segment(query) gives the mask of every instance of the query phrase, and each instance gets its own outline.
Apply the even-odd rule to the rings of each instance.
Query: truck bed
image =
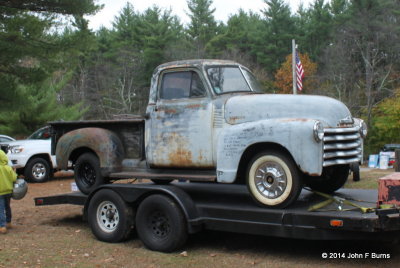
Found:
[[[52,154],[55,154],[55,147],[61,136],[70,131],[82,128],[101,128],[110,130],[117,134],[123,144],[125,150],[125,154],[124,158],[129,159],[144,159],[144,130],[145,118],[140,116],[131,116],[131,119],[102,120],[63,121],[50,122],[49,124],[52,129]]]
[[[226,185],[211,183],[175,183],[168,185],[147,184],[115,184],[115,187],[127,189],[131,187],[137,189],[156,189],[160,187],[167,187],[170,192],[176,189],[182,190],[190,196],[196,208],[196,217],[188,221],[189,225],[205,229],[254,234],[312,240],[345,240],[349,239],[366,240],[392,240],[399,237],[400,231],[400,215],[398,209],[379,210],[375,213],[362,213],[358,210],[338,211],[335,204],[320,211],[310,212],[309,207],[325,200],[324,198],[311,192],[303,190],[297,202],[288,209],[271,209],[259,206],[251,198],[245,186],[241,185]],[[357,200],[358,204],[368,207],[375,207],[377,196],[377,190],[342,189],[334,195],[353,200]],[[84,205],[86,201],[86,196],[80,193],[70,193],[61,195],[35,198],[36,206],[63,204],[69,204]],[[334,227],[330,225],[331,220],[342,221],[343,225],[339,227]],[[347,209],[352,207],[343,207]]]

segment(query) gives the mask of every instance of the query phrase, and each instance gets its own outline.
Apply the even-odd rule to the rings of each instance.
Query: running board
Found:
[[[124,172],[112,173],[108,176],[112,179],[158,179],[163,180],[180,179],[194,181],[206,181],[210,182],[212,181],[216,181],[217,177],[214,170],[181,170],[159,169],[145,169],[141,170],[129,171]]]

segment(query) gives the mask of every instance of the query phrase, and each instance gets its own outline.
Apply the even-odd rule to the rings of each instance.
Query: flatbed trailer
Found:
[[[303,190],[297,202],[288,208],[282,209],[273,209],[261,207],[251,198],[246,187],[242,185],[225,185],[213,183],[182,183],[159,185],[151,183],[117,184],[110,184],[101,186],[87,196],[79,192],[35,198],[36,206],[68,204],[84,205],[84,216],[88,221],[92,231],[99,240],[110,242],[118,242],[128,238],[129,234],[135,229],[145,246],[152,250],[167,252],[173,251],[183,245],[189,233],[193,233],[203,230],[213,230],[310,240],[373,240],[390,241],[398,239],[400,234],[400,214],[398,208],[382,209],[377,209],[369,213],[362,213],[360,209],[340,204],[342,210],[338,210],[338,205],[334,203],[317,211],[309,211],[309,207],[324,201],[324,197],[309,191]],[[342,189],[335,193],[335,196],[354,202],[363,207],[376,207],[377,190]]]

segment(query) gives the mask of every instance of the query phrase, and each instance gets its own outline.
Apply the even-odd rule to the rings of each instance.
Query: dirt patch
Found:
[[[216,232],[203,232],[190,236],[187,244],[178,252],[167,254],[149,251],[144,247],[135,234],[127,242],[115,244],[100,242],[93,236],[86,222],[82,221],[82,206],[65,205],[34,207],[33,198],[70,192],[72,177],[58,177],[45,183],[39,184],[29,184],[29,190],[27,196],[22,200],[12,202],[14,228],[10,230],[8,234],[0,236],[0,267],[178,267],[322,267],[356,266],[369,267],[395,267],[400,263],[400,252],[398,244],[392,244],[372,242],[332,241],[308,241]],[[324,259],[320,256],[324,253],[360,253],[390,254],[390,259],[346,259]]]

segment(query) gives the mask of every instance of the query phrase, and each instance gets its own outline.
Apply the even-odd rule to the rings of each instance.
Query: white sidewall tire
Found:
[[[296,200],[301,190],[301,186],[300,177],[297,170],[295,166],[289,158],[279,153],[269,152],[265,152],[253,158],[247,173],[247,185],[250,192],[253,198],[258,202],[263,205],[270,207],[285,207],[289,205]],[[256,180],[256,173],[260,166],[266,162],[272,162],[280,166],[280,167],[285,174],[286,180],[286,186],[282,193],[278,197],[274,198],[269,198],[264,195],[257,189]]]

